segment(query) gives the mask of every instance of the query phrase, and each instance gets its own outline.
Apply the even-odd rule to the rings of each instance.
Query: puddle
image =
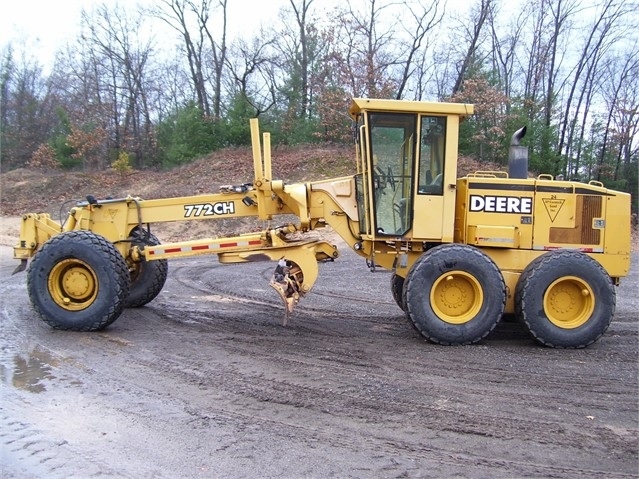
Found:
[[[11,384],[13,387],[33,393],[40,393],[46,390],[46,386],[47,382],[56,378],[52,371],[60,362],[44,349],[36,348],[31,351],[14,355],[12,364],[1,364],[2,376],[6,384]]]

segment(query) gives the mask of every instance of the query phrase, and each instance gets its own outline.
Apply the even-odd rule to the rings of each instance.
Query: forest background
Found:
[[[512,132],[526,124],[531,171],[585,181],[596,180],[608,187],[632,193],[636,214],[639,164],[639,4],[629,0],[469,0],[462,11],[443,0],[346,0],[333,4],[318,0],[289,0],[283,3],[276,20],[253,31],[230,31],[229,6],[242,0],[158,0],[139,4],[102,3],[82,12],[78,35],[58,50],[53,61],[47,66],[26,44],[10,43],[2,46],[0,62],[0,167],[2,172],[19,168],[100,171],[107,169],[165,169],[185,164],[220,149],[250,144],[249,118],[259,117],[263,129],[271,132],[273,145],[336,144],[352,142],[352,126],[347,113],[351,97],[464,102],[475,104],[475,114],[464,123],[460,135],[460,154],[504,166]],[[247,3],[244,15],[253,13]]]

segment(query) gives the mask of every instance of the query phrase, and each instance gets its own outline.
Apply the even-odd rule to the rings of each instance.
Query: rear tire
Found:
[[[403,290],[403,298],[408,316],[418,331],[426,338],[435,343],[446,345],[473,344],[483,339],[493,330],[503,314],[506,298],[506,289],[502,274],[493,261],[481,251],[469,245],[447,244],[438,246],[427,251],[413,264],[406,278]]]
[[[168,263],[166,259],[148,261],[143,256],[140,261],[133,263],[130,274],[131,285],[130,292],[125,305],[128,308],[134,308],[143,306],[153,300],[162,290],[167,278],[168,272]],[[144,249],[144,245],[161,245],[160,241],[156,236],[136,227],[131,233],[130,237],[132,244]]]
[[[94,233],[82,230],[62,233],[49,239],[36,254],[31,262],[27,275],[27,288],[32,305],[43,321],[55,329],[81,331],[97,331],[105,328],[119,317],[123,309],[129,290],[129,273],[124,258],[111,242]]]
[[[535,259],[526,267],[519,279],[515,293],[515,307],[517,316],[524,324],[536,341],[546,346],[557,348],[583,348],[596,341],[607,329],[613,317],[616,305],[616,294],[610,277],[600,264],[588,255],[576,251],[566,250],[560,250],[547,253]]]

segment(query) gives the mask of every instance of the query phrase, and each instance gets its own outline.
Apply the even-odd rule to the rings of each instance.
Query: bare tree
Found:
[[[183,67],[180,55],[176,54],[174,57],[165,59],[156,65],[155,70],[157,73],[154,88],[150,91],[156,122],[161,122],[176,112],[188,102],[188,100],[193,98],[192,94],[193,88],[189,74]]]
[[[2,114],[0,126],[1,130],[0,141],[0,157],[3,170],[26,166],[30,161],[34,151],[49,138],[54,131],[56,123],[54,110],[56,106],[51,102],[49,87],[39,62],[25,51],[16,57],[12,48],[8,48],[0,62],[0,88],[2,100],[1,106]]]
[[[522,58],[527,59],[524,69],[523,108],[527,111],[528,120],[533,126],[529,140],[533,146],[530,164],[539,171],[558,174],[563,171],[560,157],[556,149],[557,142],[556,129],[554,122],[555,109],[558,101],[562,83],[559,76],[562,71],[564,59],[568,47],[571,43],[572,26],[571,21],[576,11],[576,0],[531,0],[524,7],[529,14],[531,29],[527,31],[529,42],[524,41]]]
[[[601,150],[598,160],[597,179],[601,181],[607,152],[611,149],[610,144],[616,137],[618,144],[617,149],[618,153],[614,167],[613,179],[618,180],[622,174],[628,179],[636,178],[639,147],[635,142],[639,134],[639,91],[636,87],[636,79],[639,74],[639,52],[636,47],[620,62],[612,61],[608,63],[608,73],[604,89],[604,98],[608,108]],[[634,161],[634,175],[630,175],[632,162]]]
[[[606,0],[602,7],[601,13],[595,16],[596,19],[589,30],[583,45],[580,56],[572,76],[569,81],[570,87],[564,105],[559,142],[557,148],[558,153],[566,152],[564,150],[569,149],[575,134],[575,125],[585,97],[596,74],[602,56],[605,52],[615,41],[611,37],[619,34],[618,24],[627,11],[623,3],[617,3],[617,0]]]
[[[295,34],[283,37],[291,40],[289,45],[280,43],[280,50],[287,58],[287,62],[290,66],[293,74],[299,77],[299,114],[301,118],[310,118],[310,98],[311,94],[309,84],[311,57],[312,54],[309,35],[310,33],[309,16],[310,8],[314,0],[288,0],[294,17],[296,30]]]
[[[543,99],[544,94],[543,90],[548,54],[548,44],[545,33],[547,21],[547,11],[544,7],[545,0],[538,2],[535,0],[529,0],[528,4],[523,8],[529,11],[528,15],[532,22],[532,29],[530,33],[530,48],[525,49],[523,56],[528,60],[525,69],[524,97],[527,102],[527,108],[530,121],[535,117],[537,106]],[[524,41],[524,46],[528,43]]]
[[[395,18],[386,10],[391,9],[392,3],[375,0],[364,0],[365,9],[361,12],[353,6],[352,1],[348,0],[345,7],[338,15],[340,45],[339,50],[339,66],[345,81],[349,84],[353,96],[386,97],[391,97],[396,89],[396,83],[393,79],[392,69],[398,62],[393,52],[396,27],[395,22],[389,22],[387,18]]]
[[[203,52],[204,46],[204,33],[201,25],[191,26],[190,15],[195,10],[196,17],[198,10],[189,0],[162,0],[149,12],[154,16],[164,22],[177,32],[182,40],[193,90],[198,108],[205,115],[210,116],[210,106],[206,89]],[[203,0],[200,8],[207,11],[212,0]]]
[[[557,83],[562,59],[565,52],[565,47],[561,42],[570,35],[570,17],[576,13],[576,0],[531,0],[523,7],[526,11],[531,12],[532,24],[530,48],[525,52],[525,56],[528,60],[526,71],[524,94],[529,106],[529,116],[532,121],[536,116],[536,108],[540,109],[544,125],[547,129],[551,125],[553,113],[553,105],[557,98]]]
[[[456,80],[451,93],[453,95],[460,91],[461,87],[469,69],[474,62],[479,51],[479,44],[483,34],[486,21],[491,15],[491,13],[494,8],[494,0],[479,0],[478,4],[474,5],[471,11],[471,17],[468,28],[464,22],[463,27],[465,31],[465,51],[459,66]]]
[[[251,106],[254,116],[258,116],[272,108],[276,102],[276,86],[271,69],[274,63],[272,49],[275,40],[267,38],[266,33],[261,32],[265,34],[254,37],[250,43],[244,40],[237,41],[232,47],[227,60],[227,67],[230,73],[229,82],[230,97],[239,98]]]
[[[198,22],[201,26],[209,43],[211,59],[213,67],[213,114],[215,119],[219,120],[221,113],[222,96],[221,91],[223,80],[224,70],[226,66],[227,44],[227,4],[228,0],[218,0],[217,4],[221,12],[220,17],[222,25],[220,29],[220,40],[216,41],[210,27],[211,22],[210,14],[210,10],[192,8],[197,15]]]
[[[413,20],[412,24],[413,28],[409,31],[408,27],[404,27],[409,38],[405,51],[398,53],[398,57],[402,60],[403,65],[397,83],[396,99],[403,98],[405,90],[411,78],[417,70],[423,74],[425,56],[424,54],[428,48],[428,35],[440,24],[443,17],[443,10],[439,11],[440,5],[440,0],[434,0],[427,3],[419,2],[417,6],[413,7],[406,2],[402,5],[409,13]],[[421,89],[422,76],[417,82],[419,86],[417,90]],[[419,56],[420,51],[422,51],[421,59]]]
[[[212,116],[216,119],[220,118],[222,105],[222,85],[224,81],[224,70],[226,66],[227,44],[227,0],[161,0],[156,8],[151,10],[152,15],[162,20],[179,34],[182,40],[193,88],[198,106],[204,116]],[[212,25],[218,19],[221,26],[216,33]],[[212,93],[209,94],[208,84],[212,83]],[[213,16],[211,14],[219,11],[219,15]]]
[[[276,40],[273,44],[278,56],[274,59],[273,72],[279,79],[278,90],[281,98],[279,110],[285,112],[285,122],[289,124],[288,128],[293,129],[296,122],[313,120],[318,116],[314,96],[321,87],[323,73],[326,69],[325,60],[330,49],[330,42],[326,42],[326,34],[314,8],[314,0],[289,0],[289,5],[280,10],[279,23],[268,30]]]
[[[557,60],[557,55],[560,35],[564,32],[564,26],[568,23],[569,19],[576,11],[576,0],[550,0],[547,5],[548,8],[551,13],[551,21],[552,31],[548,45],[547,72],[547,83],[545,95],[545,126],[550,128],[552,117],[552,107],[555,96],[555,84],[558,73]]]
[[[520,46],[522,34],[528,12],[521,10],[518,12],[510,24],[508,32],[501,38],[498,31],[500,12],[496,9],[491,11],[488,19],[490,24],[492,40],[492,69],[499,81],[499,85],[504,94],[509,98],[513,95],[515,88],[515,66],[517,54],[517,50]],[[508,111],[510,107],[510,103],[507,104]]]
[[[4,127],[8,121],[10,84],[14,67],[13,52],[11,45],[9,45],[6,50],[7,51],[2,52],[2,57],[0,65],[0,128],[2,128],[2,141],[4,138]],[[2,144],[6,144],[3,140]]]
[[[147,97],[147,66],[153,50],[151,40],[143,40],[138,36],[144,17],[137,12],[130,16],[130,12],[118,6],[112,9],[103,4],[97,8],[93,14],[83,11],[82,18],[87,32],[83,39],[87,44],[89,49],[96,55],[94,59],[100,65],[101,71],[96,76],[108,93],[113,117],[112,127],[115,134],[115,149],[134,153],[137,166],[142,168],[152,148],[151,140],[153,127]]]
[[[413,100],[421,101],[425,99],[431,83],[435,82],[436,66],[434,59],[434,53],[423,49],[416,57],[414,63],[414,68],[411,74],[411,82],[413,85]]]

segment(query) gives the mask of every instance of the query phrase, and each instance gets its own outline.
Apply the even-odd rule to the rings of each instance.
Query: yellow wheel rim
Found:
[[[431,306],[435,314],[442,320],[451,324],[463,324],[473,319],[479,311],[484,301],[483,290],[478,280],[471,274],[461,271],[452,271],[444,274],[437,279],[432,288],[430,296]]]
[[[588,321],[594,311],[595,305],[595,296],[589,284],[577,277],[571,276],[566,276],[558,279],[549,285],[543,297],[544,310],[549,320],[555,325],[564,329],[573,329],[582,325]]]
[[[98,283],[96,275],[93,269],[86,262],[73,258],[61,261],[54,266],[49,275],[48,282],[48,287],[52,298],[59,307],[71,311],[77,311],[82,310],[90,306],[96,299],[98,292]]]

